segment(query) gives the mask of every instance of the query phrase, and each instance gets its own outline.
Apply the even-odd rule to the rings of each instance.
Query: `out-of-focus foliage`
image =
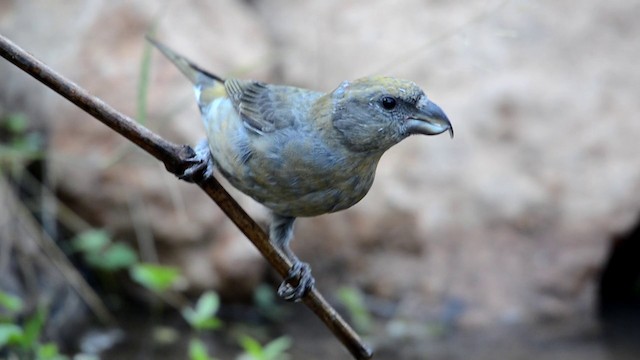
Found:
[[[4,315],[0,322],[0,348],[5,348],[9,355],[18,358],[34,358],[40,360],[63,360],[68,358],[60,354],[57,345],[51,342],[43,343],[41,339],[43,329],[48,317],[48,313],[45,306],[40,306],[32,313],[28,315],[21,321],[21,315],[24,305],[21,299],[10,294],[0,291],[0,310]]]
[[[186,307],[182,310],[182,314],[185,319],[191,326],[194,330],[212,330],[217,329],[222,326],[222,321],[215,316],[219,309],[220,305],[220,300],[218,295],[215,292],[209,291],[201,295],[201,296],[194,307]]]
[[[4,115],[0,114],[0,173],[5,172],[15,175],[20,173],[26,165],[35,160],[42,158],[44,142],[40,133],[29,130],[29,123],[28,119],[24,114],[18,113],[13,113]]]
[[[255,339],[247,335],[239,337],[239,342],[245,352],[238,357],[238,360],[285,360],[290,358],[286,351],[292,346],[292,341],[288,336],[283,336],[275,339],[263,346]]]
[[[130,274],[133,280],[152,291],[157,292],[164,292],[173,286],[180,276],[179,270],[177,268],[146,263],[139,263],[130,268]]]
[[[113,242],[108,233],[103,230],[96,229],[92,229],[77,235],[72,241],[72,245],[75,250],[81,252],[85,261],[91,266],[104,271],[115,271],[128,268],[137,262],[138,258],[136,252],[128,244],[121,242]]]
[[[373,323],[370,312],[366,306],[362,292],[358,289],[353,287],[341,287],[338,291],[338,298],[345,307],[353,321],[355,328],[362,332],[367,333],[371,331]]]

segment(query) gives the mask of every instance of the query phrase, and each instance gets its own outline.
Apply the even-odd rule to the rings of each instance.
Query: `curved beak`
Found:
[[[453,138],[454,134],[453,128],[447,116],[439,106],[428,100],[426,100],[418,105],[418,111],[407,120],[407,127],[410,134],[436,135],[448,131],[451,138]]]

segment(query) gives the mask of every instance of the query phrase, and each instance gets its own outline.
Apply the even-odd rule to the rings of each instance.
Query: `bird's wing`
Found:
[[[319,93],[293,87],[270,85],[259,81],[231,79],[225,80],[205,70],[151,37],[147,37],[148,41],[155,46],[176,65],[185,76],[193,83],[197,101],[202,112],[216,99],[226,96],[230,98],[235,108],[239,113],[246,127],[257,134],[271,133],[278,129],[289,127],[297,120],[305,118],[304,114],[313,100],[321,95]]]
[[[298,91],[288,87],[271,85],[257,81],[232,79],[228,79],[225,83],[227,94],[240,114],[245,125],[251,130],[259,134],[269,133],[288,126],[296,120],[291,105],[294,99],[298,99]]]

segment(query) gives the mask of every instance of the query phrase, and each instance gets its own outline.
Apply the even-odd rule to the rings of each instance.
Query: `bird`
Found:
[[[383,76],[373,76],[342,82],[332,91],[327,93],[292,86],[271,84],[259,81],[230,78],[224,79],[205,70],[160,42],[148,36],[148,41],[156,47],[191,81],[206,133],[206,139],[195,145],[194,165],[178,177],[189,180],[199,173],[206,178],[212,177],[216,170],[234,187],[271,210],[272,219],[269,229],[269,241],[288,258],[292,266],[278,290],[278,296],[289,301],[299,301],[316,285],[309,264],[301,261],[290,248],[295,220],[299,217],[311,217],[346,209],[356,204],[367,194],[373,183],[378,162],[385,151],[409,136],[416,134],[435,135],[447,132],[453,138],[453,127],[443,110],[428,98],[424,91],[413,81]]]

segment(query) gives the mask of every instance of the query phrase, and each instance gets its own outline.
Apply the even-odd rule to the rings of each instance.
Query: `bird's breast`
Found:
[[[294,126],[263,134],[257,134],[248,130],[231,102],[228,98],[219,98],[211,102],[203,111],[203,119],[207,134],[210,150],[218,171],[235,187],[280,215],[293,216],[311,216],[338,211],[351,207],[364,197],[372,185],[379,156],[366,156],[350,152],[339,143],[329,141],[309,126]]]
[[[273,167],[260,167],[256,165],[252,172],[255,176],[248,183],[258,185],[251,188],[247,188],[245,192],[278,214],[290,216],[313,216],[338,211],[351,207],[362,199],[370,189],[374,179],[377,161],[359,161],[355,159],[333,157],[325,153],[320,156],[312,156],[302,150],[295,156],[291,156],[285,151]]]

